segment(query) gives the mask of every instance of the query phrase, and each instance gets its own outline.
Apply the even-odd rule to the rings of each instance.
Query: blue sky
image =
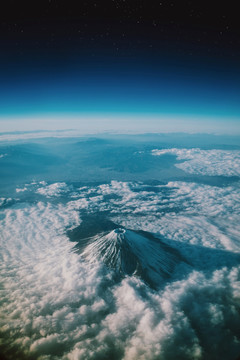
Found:
[[[5,79],[0,86],[0,112],[1,118],[11,117],[34,116],[42,117],[59,115],[74,116],[87,114],[97,116],[109,115],[118,117],[120,115],[151,115],[167,116],[174,115],[178,117],[189,116],[202,117],[219,117],[219,119],[234,118],[240,118],[240,107],[239,103],[240,93],[240,88],[238,81],[231,72],[224,74],[219,71],[211,72],[193,71],[183,67],[179,69],[168,67],[158,69],[150,66],[136,69],[130,67],[124,68],[113,66],[109,70],[106,66],[101,69],[92,67],[81,69],[76,68],[64,73],[57,71],[30,69],[15,77]]]
[[[182,3],[176,1],[166,2],[137,2],[133,4],[123,1],[112,1],[106,6],[99,2],[79,2],[77,6],[51,1],[25,6],[21,4],[10,5],[0,14],[1,20],[0,45],[0,131],[13,131],[27,128],[31,130],[46,128],[67,128],[72,127],[83,128],[84,119],[90,123],[90,118],[102,123],[101,131],[120,130],[120,120],[126,123],[125,127],[137,131],[150,128],[159,132],[163,120],[165,129],[186,131],[186,124],[192,121],[192,131],[196,130],[209,131],[209,121],[214,131],[238,131],[240,119],[240,48],[239,44],[240,34],[239,21],[234,8],[219,4],[213,10],[207,5],[190,2]],[[103,117],[109,120],[103,123]],[[185,124],[182,128],[179,123]]]
[[[0,131],[9,131],[49,129],[56,130],[74,128],[84,132],[119,131],[123,132],[166,131],[179,131],[227,133],[240,133],[240,73],[238,64],[226,57],[218,61],[214,58],[200,56],[185,57],[172,54],[147,57],[140,53],[130,57],[107,56],[100,52],[95,58],[70,55],[68,59],[58,59],[55,53],[52,59],[42,55],[38,59],[25,55],[19,60],[13,59],[8,63],[0,60]]]

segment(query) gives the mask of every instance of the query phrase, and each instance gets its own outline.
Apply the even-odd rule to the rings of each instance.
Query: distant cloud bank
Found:
[[[181,149],[173,148],[171,149],[162,149],[160,150],[156,149],[152,150],[152,155],[157,156],[162,156],[166,154],[170,154],[176,156],[181,163],[176,164],[175,166],[191,174],[205,175],[214,176],[240,176],[240,150],[233,150],[229,151],[219,150],[202,150],[197,148],[189,149]]]

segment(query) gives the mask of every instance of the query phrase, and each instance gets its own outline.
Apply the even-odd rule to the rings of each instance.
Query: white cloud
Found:
[[[37,191],[38,194],[44,195],[47,197],[57,197],[67,193],[68,191],[69,193],[69,188],[66,183],[62,182],[63,183],[55,183],[48,185],[47,186],[45,182],[41,182],[43,186],[38,188]]]
[[[47,184],[34,184],[46,198],[35,204],[19,203],[0,211],[0,281],[5,286],[1,289],[0,328],[2,338],[12,350],[15,345],[21,349],[25,357],[31,355],[38,359],[82,359],[117,358],[125,360],[144,359],[202,359],[206,358],[234,360],[240,352],[239,325],[240,269],[235,257],[239,254],[239,184],[223,188],[184,182],[173,182],[153,188],[140,183],[114,182],[91,188],[87,187],[76,189],[69,187],[65,183]],[[137,277],[127,277],[115,284],[111,272],[97,261],[90,264],[74,251],[74,243],[70,242],[65,233],[66,228],[73,228],[81,224],[81,210],[88,210],[92,212],[108,211],[112,219],[133,229],[147,230],[168,239],[170,246],[174,244],[194,264],[183,277],[181,271],[168,283],[163,283],[158,291],[152,291]],[[60,194],[68,194],[69,202],[61,204]],[[58,196],[58,203],[54,205],[49,202],[53,196]]]
[[[28,190],[26,186],[23,188],[16,188],[16,191],[17,193],[27,191]]]
[[[14,200],[11,198],[7,198],[1,197],[0,200],[0,207],[8,204],[12,202]]]
[[[152,155],[157,156],[161,156],[167,154],[176,155],[178,160],[182,162],[174,165],[188,173],[193,174],[215,176],[223,175],[224,176],[240,176],[240,150],[227,150],[229,151],[215,149],[211,150],[202,150],[197,148],[187,149],[182,149],[173,148],[169,149],[164,149],[160,150],[156,149],[152,150]]]
[[[237,238],[240,234],[240,226],[238,220],[240,213],[239,202],[240,204],[240,182],[236,183],[232,186],[223,187],[219,187],[180,181],[174,182],[170,182],[165,185],[160,185],[153,187],[149,187],[141,183],[136,183],[112,181],[110,184],[104,184],[97,187],[90,188],[86,187],[75,190],[67,187],[65,183],[59,185],[59,183],[44,186],[40,188],[42,194],[49,196],[49,188],[53,190],[52,194],[55,194],[55,189],[69,193],[71,199],[73,195],[74,200],[68,202],[68,209],[88,210],[92,212],[105,211],[109,212],[115,221],[133,229],[139,229],[161,234],[179,242],[186,242],[195,245],[224,249],[232,251],[238,251],[239,247]]]
[[[129,228],[138,229],[160,234],[168,238],[175,240],[179,243],[184,242],[195,245],[224,249],[232,251],[239,251],[239,244],[237,239],[240,235],[240,226],[238,220],[240,213],[239,202],[240,204],[240,194],[239,183],[234,183],[236,185],[223,188],[193,183],[179,182],[170,182],[166,185],[156,186],[157,193],[150,192],[148,197],[146,190],[141,191],[142,184],[138,185],[138,191],[133,192],[132,196],[128,195],[129,201],[127,202],[122,201],[123,197],[116,201],[112,201],[113,213],[115,221]],[[120,211],[116,212],[119,207]]]

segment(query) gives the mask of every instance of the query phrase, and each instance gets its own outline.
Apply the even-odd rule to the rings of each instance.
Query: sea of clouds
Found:
[[[161,156],[167,154],[175,155],[180,162],[175,166],[181,169],[188,173],[193,174],[216,176],[220,175],[227,176],[240,176],[240,150],[230,150],[228,151],[212,149],[214,150],[203,150],[198,148],[188,149],[184,149],[172,148],[170,149],[162,149],[160,150],[156,149],[152,150],[152,155],[157,156]]]
[[[126,182],[114,181],[102,185],[77,187],[64,183],[49,184],[43,181],[30,183],[16,189],[16,194],[10,199],[0,198],[0,281],[1,285],[0,328],[0,349],[7,359],[37,359],[41,360],[58,359],[122,359],[127,360],[148,359],[211,359],[236,360],[240,354],[240,338],[239,334],[240,314],[240,181],[235,181],[231,185],[220,187],[191,182],[174,181],[161,185],[148,185],[138,182]],[[179,251],[188,264],[169,280],[159,284],[159,290],[153,290],[136,276],[126,277],[116,283],[112,270],[107,269],[100,261],[88,262],[76,251],[75,244],[68,239],[67,231],[80,225],[85,213],[105,213],[117,224],[133,230],[144,230],[154,234]],[[230,157],[229,163],[236,163],[237,152],[212,150],[206,154],[197,149],[193,149],[188,156],[183,150],[181,160],[187,160],[179,165],[189,163],[193,172],[229,176],[228,164],[223,158]],[[234,168],[234,175],[239,174],[239,166]],[[179,156],[176,149],[170,149],[174,155]],[[186,166],[185,171],[191,171]]]

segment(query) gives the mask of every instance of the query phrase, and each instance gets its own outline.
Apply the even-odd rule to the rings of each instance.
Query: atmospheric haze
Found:
[[[138,360],[165,359],[211,359],[236,360],[240,354],[239,322],[240,288],[240,227],[239,223],[240,209],[240,153],[239,138],[230,136],[176,134],[152,135],[132,135],[65,138],[6,139],[1,141],[0,152],[1,183],[0,216],[1,247],[0,254],[1,304],[0,309],[1,359],[110,359]]]

